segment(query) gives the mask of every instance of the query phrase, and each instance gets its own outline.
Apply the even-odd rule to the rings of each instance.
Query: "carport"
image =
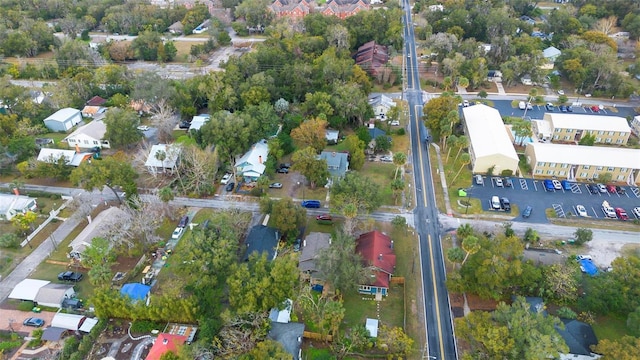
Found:
[[[72,314],[56,313],[53,318],[51,322],[52,327],[61,328],[66,330],[70,330],[75,331],[79,330],[83,322],[86,318],[85,316]]]

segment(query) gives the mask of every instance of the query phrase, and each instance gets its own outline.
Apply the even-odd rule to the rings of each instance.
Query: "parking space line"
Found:
[[[528,185],[526,179],[522,178],[519,179],[520,185],[522,190],[528,190]]]
[[[575,193],[580,194],[581,192],[581,190],[578,184],[575,183],[571,183],[571,189],[572,193]]]
[[[555,212],[558,217],[566,217],[566,214],[565,214],[561,204],[552,204],[552,206]]]
[[[533,183],[535,191],[538,191],[537,187],[536,180],[533,180]]]
[[[591,207],[592,211],[594,212],[594,216],[595,218],[599,218],[598,213],[595,209],[596,208]]]
[[[634,195],[638,198],[640,198],[640,189],[637,187],[632,187],[630,188]]]

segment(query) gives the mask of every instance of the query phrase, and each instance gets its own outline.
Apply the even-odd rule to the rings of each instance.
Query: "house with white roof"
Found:
[[[77,153],[80,148],[91,149],[96,147],[103,148],[110,148],[110,144],[108,140],[104,138],[106,131],[106,124],[101,120],[95,120],[80,127],[66,137],[63,141],[66,141],[71,148],[76,148]]]
[[[73,150],[68,150],[48,148],[42,148],[39,153],[37,160],[38,161],[50,163],[57,163],[62,157],[64,160],[66,165],[77,167],[85,160],[91,158],[92,154],[87,152],[79,153]]]
[[[211,116],[208,114],[202,114],[193,117],[190,123],[190,126],[188,130],[190,132],[193,130],[198,130],[206,123],[210,120]]]
[[[10,220],[18,214],[24,214],[30,211],[35,211],[37,208],[36,198],[15,194],[0,194],[0,220]]]
[[[243,156],[236,160],[236,170],[238,175],[244,177],[247,182],[256,181],[263,174],[266,168],[265,165],[269,152],[268,147],[267,140],[263,139],[253,145],[250,150],[246,152]]]
[[[544,143],[534,142],[526,145],[525,152],[526,160],[532,168],[533,177],[542,178],[555,177],[561,179],[567,179],[571,181],[584,181],[597,180],[599,176],[605,173],[611,173],[613,182],[622,182],[636,186],[640,185],[640,150],[614,147],[588,146]]]
[[[46,280],[28,279],[24,279],[15,286],[7,298],[13,299],[30,301],[34,301],[37,295],[41,288],[51,283],[51,282]]]
[[[483,104],[478,104],[463,108],[464,125],[466,133],[469,139],[469,153],[471,157],[472,173],[486,173],[492,168],[494,174],[500,174],[506,170],[510,170],[516,175],[519,160],[508,131],[502,119],[498,110]]]
[[[618,116],[606,116],[583,114],[551,113],[545,113],[543,120],[539,122],[531,128],[536,130],[536,137],[543,141],[547,141],[577,143],[586,135],[591,135],[595,137],[595,143],[626,145],[631,133],[631,129],[626,119]]]
[[[389,97],[383,94],[376,94],[374,95],[370,95],[369,100],[369,105],[373,108],[375,116],[379,116],[384,115],[385,117],[387,113],[391,108],[396,106],[395,102]]]
[[[42,121],[49,130],[56,132],[66,132],[79,123],[83,120],[80,110],[72,108],[65,108],[57,111]]]
[[[158,144],[152,146],[145,164],[149,172],[155,176],[159,173],[172,173],[176,170],[182,148],[177,144]]]

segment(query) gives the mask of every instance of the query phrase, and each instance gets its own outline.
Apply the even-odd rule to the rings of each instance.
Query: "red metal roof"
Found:
[[[396,256],[393,249],[391,239],[386,235],[376,230],[371,232],[363,234],[356,240],[356,252],[362,256],[367,266],[371,266],[375,268],[376,278],[375,283],[371,284],[376,286],[388,288],[391,274],[393,274],[396,263]]]
[[[177,349],[177,345],[181,345],[185,343],[187,339],[186,336],[161,333],[155,341],[150,351],[145,360],[159,360],[162,355],[170,351],[176,353]]]

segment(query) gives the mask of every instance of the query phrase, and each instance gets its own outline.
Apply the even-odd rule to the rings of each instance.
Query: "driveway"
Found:
[[[517,205],[521,213],[527,205],[532,206],[533,210],[530,217],[526,219],[515,213],[497,212],[501,215],[513,216],[512,221],[531,223],[549,223],[544,210],[552,207],[559,217],[568,217],[576,214],[575,205],[584,205],[590,218],[605,221],[619,221],[611,219],[604,219],[601,207],[604,200],[608,201],[613,208],[621,207],[626,210],[631,220],[635,218],[631,211],[635,207],[640,205],[640,190],[634,187],[624,186],[626,194],[606,193],[590,194],[585,183],[573,183],[571,190],[564,190],[546,191],[542,180],[527,178],[511,178],[514,186],[510,188],[496,186],[495,178],[484,176],[484,185],[473,184],[467,191],[470,197],[480,199],[484,211],[491,211],[489,201],[492,196],[507,197],[511,202],[512,206]]]
[[[0,330],[13,330],[18,332],[31,333],[36,327],[23,326],[23,321],[28,318],[33,317],[42,318],[45,322],[44,328],[50,326],[53,317],[56,313],[44,311],[40,313],[27,312],[18,310],[0,309]]]

